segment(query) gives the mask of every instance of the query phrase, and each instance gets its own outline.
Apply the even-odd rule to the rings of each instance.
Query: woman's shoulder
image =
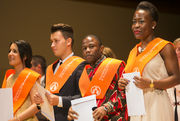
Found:
[[[169,43],[165,45],[160,52],[161,56],[167,56],[172,54],[173,53],[174,54],[175,53],[174,46],[170,43]]]

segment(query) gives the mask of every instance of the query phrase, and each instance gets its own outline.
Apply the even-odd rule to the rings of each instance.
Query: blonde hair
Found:
[[[116,58],[116,56],[114,52],[112,51],[113,50],[108,47],[104,47],[103,54],[104,55],[107,57],[114,58]]]
[[[178,39],[174,40],[173,44],[175,45],[180,42],[180,38],[176,38]]]

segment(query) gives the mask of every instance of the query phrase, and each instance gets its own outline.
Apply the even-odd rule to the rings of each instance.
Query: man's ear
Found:
[[[101,53],[103,53],[104,47],[104,45],[101,45],[100,48]]]
[[[39,64],[36,66],[41,69],[41,65]]]
[[[154,30],[156,28],[157,24],[156,20],[155,22],[154,20],[152,23],[152,29]]]
[[[67,44],[67,46],[72,46],[72,38],[68,38],[67,40],[66,38]]]
[[[39,71],[41,71],[41,64],[38,64],[36,67],[38,70]]]

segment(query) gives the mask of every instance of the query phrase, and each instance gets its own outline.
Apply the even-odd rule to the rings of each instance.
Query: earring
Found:
[[[153,25],[152,29],[154,30],[155,28]]]

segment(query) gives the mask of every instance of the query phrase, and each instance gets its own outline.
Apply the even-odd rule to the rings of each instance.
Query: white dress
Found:
[[[146,114],[142,116],[131,116],[130,121],[174,121],[172,106],[166,90],[160,90],[156,89],[152,90],[153,89],[149,88],[144,90],[143,89]],[[142,77],[155,80],[160,80],[168,77],[168,74],[163,60],[159,53],[154,58],[147,63],[143,71],[142,76]]]

